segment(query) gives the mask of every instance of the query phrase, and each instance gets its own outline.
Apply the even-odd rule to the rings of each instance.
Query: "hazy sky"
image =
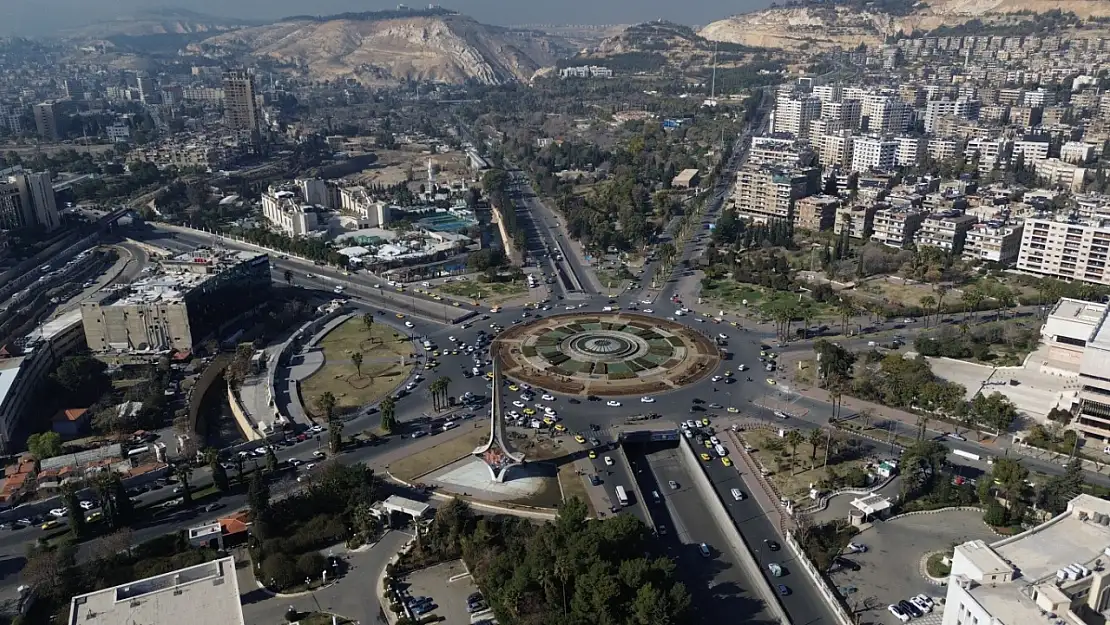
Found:
[[[12,35],[34,35],[47,34],[56,29],[85,25],[155,6],[181,7],[209,14],[243,18],[272,19],[295,14],[329,14],[347,11],[368,11],[395,7],[397,3],[375,0],[170,0],[162,2],[147,0],[0,0],[0,33]],[[496,24],[553,23],[560,24],[611,24],[640,22],[655,19],[702,25],[719,18],[767,6],[771,0],[694,0],[690,2],[663,0],[455,0],[442,5],[472,16],[481,21]],[[410,0],[409,6],[424,6]]]

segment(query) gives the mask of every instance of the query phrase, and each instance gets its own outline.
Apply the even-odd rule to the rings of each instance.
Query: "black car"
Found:
[[[592,474],[590,477],[590,481],[593,486],[598,486],[601,484],[601,480],[599,478],[596,474]]]
[[[579,404],[581,403],[580,400],[579,400],[575,398],[569,398],[568,401],[569,403],[574,404]]]
[[[838,557],[834,558],[833,563],[834,567],[844,568],[853,571],[860,571],[861,567],[858,563],[843,557]]]
[[[923,612],[909,601],[905,600],[900,600],[897,605],[906,613],[909,614],[914,618],[919,618],[923,616]]]
[[[771,540],[767,540],[765,543],[770,551],[780,551],[780,545],[775,541]]]

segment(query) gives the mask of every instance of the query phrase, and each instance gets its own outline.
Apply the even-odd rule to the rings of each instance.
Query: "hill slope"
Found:
[[[356,77],[363,81],[432,80],[454,83],[470,81],[486,84],[495,84],[528,79],[540,68],[554,63],[563,50],[550,39],[529,31],[516,31],[485,25],[465,16],[454,14],[417,15],[400,17],[370,18],[364,16],[338,16],[334,18],[294,18],[273,24],[242,29],[218,35],[187,46],[190,52],[216,57],[244,56],[269,59],[292,70],[321,79]]]
[[[238,20],[211,16],[183,9],[153,9],[61,32],[61,37],[80,39],[104,39],[121,36],[135,37],[166,34],[178,34],[217,33],[258,23],[247,20]]]
[[[802,48],[812,46],[854,46],[862,43],[873,45],[880,43],[888,36],[899,33],[926,32],[943,27],[955,27],[977,19],[988,29],[992,27],[1019,27],[1023,24],[1044,24],[1043,15],[1055,11],[1064,13],[1061,25],[1072,13],[1080,19],[1110,16],[1110,3],[1097,0],[927,0],[915,3],[911,0],[888,0],[881,2],[854,0],[819,5],[797,3],[730,17],[705,26],[699,34],[705,38],[754,46],[782,48]]]

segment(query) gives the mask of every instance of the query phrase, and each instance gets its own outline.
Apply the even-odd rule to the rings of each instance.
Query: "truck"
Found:
[[[618,485],[615,489],[616,495],[619,502],[621,506],[626,506],[630,503],[626,492],[623,486]]]

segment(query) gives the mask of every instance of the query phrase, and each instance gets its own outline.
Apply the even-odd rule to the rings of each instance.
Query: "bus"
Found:
[[[617,498],[621,506],[626,506],[630,503],[626,492],[623,486],[618,485],[615,489]]]

